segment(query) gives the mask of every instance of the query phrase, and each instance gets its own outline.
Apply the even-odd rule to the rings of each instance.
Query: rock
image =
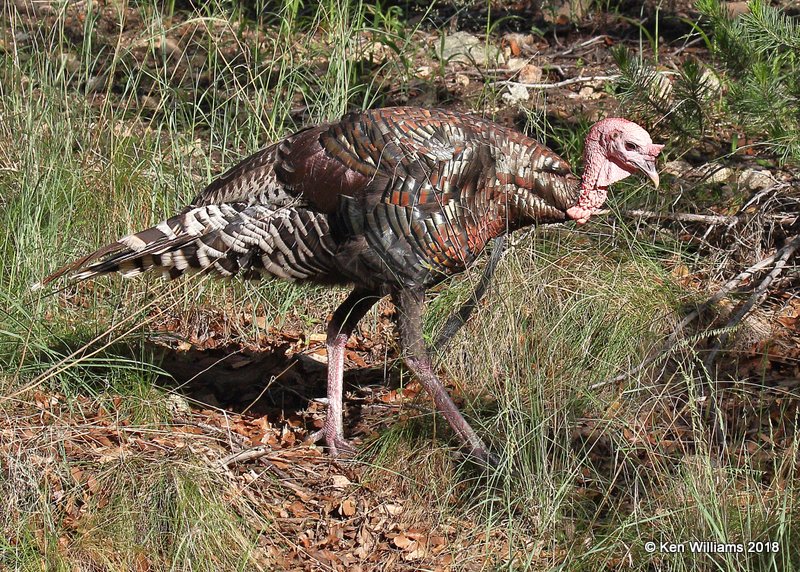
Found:
[[[415,70],[416,76],[421,79],[426,79],[430,78],[433,74],[433,67],[425,65],[419,67]]]
[[[527,35],[519,33],[506,33],[502,39],[502,44],[506,57],[511,57],[518,58],[524,51],[528,51],[534,43],[534,39],[532,35]]]
[[[139,106],[141,109],[156,110],[161,109],[161,101],[157,98],[153,96],[148,95],[144,95],[139,98]]]
[[[363,48],[363,57],[373,63],[380,64],[384,63],[392,58],[394,52],[390,47],[380,42],[376,41],[368,44]]]
[[[71,75],[79,71],[81,67],[81,63],[78,57],[74,53],[68,52],[61,55],[61,64]]]
[[[87,80],[85,86],[85,93],[100,92],[105,91],[107,87],[108,80],[108,76],[102,72],[101,74],[90,76]]]
[[[578,97],[585,99],[598,99],[602,96],[602,92],[598,91],[593,87],[589,86],[584,86],[579,90]]]
[[[716,73],[706,68],[702,73],[700,78],[701,92],[705,97],[712,97],[718,94],[721,89],[721,83],[719,78]]]
[[[726,182],[730,180],[734,173],[732,169],[726,167],[722,167],[713,171],[707,178],[705,182],[714,183],[721,183]]]
[[[523,83],[540,83],[543,76],[543,69],[532,64],[527,64],[519,71],[518,80]]]
[[[727,12],[728,17],[732,19],[744,14],[750,13],[750,9],[747,1],[734,1],[732,2],[725,2],[721,3],[721,6],[725,12]]]
[[[502,94],[501,96],[505,103],[509,105],[516,105],[521,102],[530,100],[530,96],[527,88],[522,85],[516,83],[512,83],[507,85],[508,91]]]
[[[513,58],[508,59],[506,63],[506,67],[509,71],[516,72],[520,70],[527,65],[528,61],[526,58],[517,58],[511,57]]]
[[[690,171],[692,167],[688,162],[681,160],[673,160],[675,161],[670,161],[664,164],[663,171],[668,174],[679,177],[682,176]]]
[[[143,49],[148,51],[152,49],[155,54],[163,53],[172,58],[179,59],[183,56],[183,50],[178,42],[173,39],[168,37],[156,38],[151,44],[151,40],[147,38],[142,39],[134,43],[132,47],[135,49]]]
[[[460,73],[456,73],[454,80],[455,84],[465,87],[469,85],[471,80],[466,74]]]
[[[543,70],[538,66],[529,63],[529,59],[519,58],[510,58],[506,65],[507,69],[512,72],[516,72],[516,75],[512,79],[515,81],[522,83],[540,83],[543,75]]]
[[[503,49],[503,53],[506,58],[518,58],[524,55],[530,55],[537,52],[537,39],[533,34],[507,33],[501,38],[501,45]]]
[[[28,16],[41,16],[51,14],[55,11],[53,5],[55,2],[44,0],[30,1],[32,0],[13,0],[13,2],[8,2],[9,6],[13,4],[14,7],[20,14]],[[0,9],[5,8],[5,2],[0,2]]]
[[[765,170],[746,169],[740,173],[737,179],[739,186],[751,190],[760,190],[774,185],[776,181],[769,170]]]
[[[546,22],[562,25],[581,20],[589,11],[591,0],[564,0],[559,3],[552,2],[544,4],[542,14]]]
[[[499,49],[495,46],[486,42],[467,32],[460,31],[455,33],[445,36],[441,55],[441,59],[448,63],[452,62],[479,65],[502,63],[502,56]]]
[[[162,49],[168,56],[176,59],[180,59],[183,55],[183,49],[175,39],[169,37],[165,37],[162,41],[158,40],[157,39],[155,43],[156,47]]]
[[[723,167],[716,163],[708,163],[699,167],[686,174],[693,178],[697,178],[707,183],[721,183],[726,182],[732,178],[734,174],[733,169]]]

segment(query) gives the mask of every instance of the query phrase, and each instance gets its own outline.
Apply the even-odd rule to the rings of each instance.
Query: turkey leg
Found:
[[[326,343],[328,360],[327,387],[328,408],[323,429],[313,434],[310,439],[314,442],[324,440],[332,456],[336,457],[341,453],[352,454],[355,450],[344,437],[343,426],[343,368],[346,343],[358,323],[375,303],[380,299],[379,295],[367,290],[355,289],[335,311],[327,326],[327,336]]]
[[[434,371],[422,335],[422,312],[424,304],[424,289],[404,289],[393,291],[392,297],[398,311],[396,317],[406,363],[432,397],[436,407],[442,414],[472,455],[486,464],[496,464],[496,461],[480,438],[464,418]]]

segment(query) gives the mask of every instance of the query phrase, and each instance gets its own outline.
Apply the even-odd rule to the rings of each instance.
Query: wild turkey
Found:
[[[604,203],[609,185],[639,170],[658,185],[655,161],[661,149],[643,128],[627,120],[612,118],[595,123],[587,136],[584,154],[585,168],[582,180],[573,175],[567,162],[536,141],[481,117],[451,111],[398,107],[351,113],[336,121],[298,131],[239,163],[205,188],[186,209],[156,226],[127,236],[47,276],[43,285],[69,271],[77,281],[116,271],[128,277],[157,266],[170,279],[191,270],[249,277],[265,275],[302,282],[353,286],[353,291],[334,313],[327,326],[328,374],[328,410],[324,427],[314,438],[324,440],[333,455],[352,449],[344,437],[342,419],[342,378],[345,343],[359,321],[380,298],[391,294],[406,364],[430,393],[436,405],[472,455],[484,461],[491,459],[487,448],[460,413],[434,371],[420,331],[425,290],[469,266],[492,239],[530,224],[571,220],[583,223]]]

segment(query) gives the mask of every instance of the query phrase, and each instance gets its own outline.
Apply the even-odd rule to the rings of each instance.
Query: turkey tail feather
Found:
[[[37,289],[68,273],[77,281],[112,272],[119,272],[127,278],[154,268],[159,268],[165,277],[174,279],[189,271],[209,271],[224,276],[232,276],[243,270],[248,278],[258,277],[261,273],[292,280],[303,280],[329,271],[334,253],[326,218],[307,210],[290,207],[272,208],[244,203],[191,207],[151,228],[125,237],[61,268],[32,287]]]
[[[35,283],[31,286],[31,290],[35,291],[43,287],[66,274],[73,272],[85,267],[88,263],[113,253],[125,247],[118,242],[107,245],[91,253],[61,267],[40,281]]]

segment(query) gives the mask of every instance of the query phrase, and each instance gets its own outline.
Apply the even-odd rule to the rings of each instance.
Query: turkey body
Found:
[[[599,202],[582,193],[582,184],[565,161],[533,139],[485,119],[450,111],[398,107],[349,114],[337,122],[323,124],[295,133],[244,160],[207,186],[182,212],[148,229],[127,236],[53,273],[43,284],[69,271],[78,280],[116,271],[130,276],[155,267],[173,279],[189,271],[202,271],[225,276],[268,276],[300,282],[353,285],[351,294],[333,314],[327,325],[328,375],[328,410],[324,427],[314,438],[324,440],[333,454],[352,450],[343,435],[342,377],[345,343],[359,321],[380,298],[389,294],[397,308],[396,318],[405,361],[433,398],[436,406],[472,455],[485,462],[492,459],[488,449],[460,413],[433,369],[421,334],[425,289],[468,267],[492,239],[526,225],[567,220],[570,207],[584,219]],[[616,143],[621,132],[607,134],[598,128],[586,141]],[[593,166],[592,173],[614,172],[604,157]],[[632,123],[644,144],[651,140],[645,131]],[[622,120],[613,120],[605,125],[616,128]]]
[[[82,268],[77,279],[117,270],[129,275],[155,267],[174,278],[188,271],[205,270],[227,276],[239,274],[252,278],[265,274],[283,279],[328,284],[350,284],[387,294],[394,287],[429,287],[469,266],[491,239],[516,228],[538,222],[560,222],[579,194],[579,179],[572,174],[567,163],[538,142],[512,130],[480,118],[449,111],[408,108],[386,108],[347,115],[338,122],[320,125],[295,133],[244,160],[210,184],[181,213],[148,230],[128,236],[96,253],[100,261]]]

